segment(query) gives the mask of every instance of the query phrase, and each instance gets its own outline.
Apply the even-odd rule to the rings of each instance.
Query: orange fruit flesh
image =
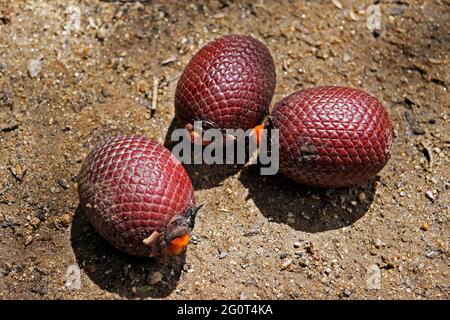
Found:
[[[256,143],[258,146],[262,138],[262,134],[264,127],[264,123],[260,124],[253,128],[253,132],[256,142]]]
[[[189,233],[185,233],[185,234],[179,237],[173,239],[167,249],[168,252],[174,255],[178,255],[183,252],[189,243],[190,238]]]
[[[192,143],[196,144],[207,145],[212,141],[204,140],[203,140],[201,136],[196,132],[194,131],[192,131],[190,132],[191,138]]]

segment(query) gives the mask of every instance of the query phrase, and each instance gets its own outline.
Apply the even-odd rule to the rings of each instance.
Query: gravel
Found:
[[[308,1],[245,3],[234,1],[224,7],[213,2],[203,2],[202,11],[187,1],[150,5],[136,1],[94,1],[81,3],[59,0],[48,2],[43,6],[38,2],[19,0],[6,2],[4,10],[9,11],[10,21],[1,25],[0,42],[8,47],[0,52],[0,62],[5,67],[0,73],[0,232],[2,259],[13,266],[0,282],[0,293],[3,299],[41,299],[40,289],[45,288],[45,299],[238,299],[242,292],[249,299],[448,299],[448,182],[450,127],[447,113],[449,51],[445,44],[449,22],[442,13],[448,8],[440,1],[408,1],[408,6],[382,1],[376,3],[384,14],[381,33],[376,40],[367,28],[366,3],[353,7],[341,0],[342,10],[330,1]],[[207,203],[207,209],[199,214],[194,231],[201,241],[192,240],[185,255],[167,265],[155,259],[135,259],[113,249],[95,232],[80,209],[75,180],[83,160],[94,145],[108,137],[119,134],[138,134],[163,142],[174,119],[173,101],[176,85],[184,66],[198,49],[217,36],[235,32],[253,35],[265,43],[272,53],[277,69],[277,85],[272,105],[293,91],[320,85],[338,84],[364,89],[382,101],[391,117],[396,134],[391,160],[379,175],[365,185],[344,189],[322,190],[296,185],[281,177],[261,177],[252,166],[243,169],[232,166],[188,165],[198,203]],[[64,288],[67,267],[76,263],[81,267],[82,285],[78,291]],[[66,28],[68,4],[81,8],[80,28]],[[157,111],[151,116],[153,82],[159,78]],[[163,280],[152,284],[152,274],[163,274]],[[368,277],[379,274],[382,280],[368,282]],[[140,91],[140,80],[148,84],[148,91]],[[225,250],[230,255],[221,261],[218,256]],[[426,232],[421,226],[424,222],[430,226]],[[36,267],[44,272],[39,280]],[[30,59],[36,60],[30,73]],[[282,264],[292,263],[282,271]]]
[[[27,65],[27,69],[30,77],[33,78],[37,77],[40,73],[42,70],[42,64],[41,60],[37,59],[32,59],[28,61]]]

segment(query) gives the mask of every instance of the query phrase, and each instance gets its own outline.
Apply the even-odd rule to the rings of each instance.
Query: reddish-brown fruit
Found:
[[[222,129],[247,129],[252,128],[261,123],[268,110],[275,89],[275,69],[273,60],[269,51],[263,43],[249,36],[235,35],[229,35],[217,39],[209,43],[195,54],[184,70],[176,88],[175,101],[176,118],[181,126],[192,125],[194,121],[204,121],[205,130],[211,127]]]
[[[384,167],[390,157],[394,137],[393,128],[386,111],[380,102],[375,98],[360,90],[344,87],[331,86],[314,88],[296,92],[281,100],[275,107],[266,123],[274,128],[279,129],[280,145],[280,172],[295,181],[307,185],[319,187],[344,187],[363,183],[376,174]]]
[[[188,235],[192,230],[197,210],[192,186],[189,176],[179,161],[169,150],[147,138],[134,136],[119,136],[101,143],[89,154],[80,172],[78,189],[81,205],[88,218],[99,234],[117,248],[131,255],[144,256],[157,256],[166,253],[181,253],[189,241],[180,241],[180,239],[189,239]],[[178,250],[168,250],[174,247]]]

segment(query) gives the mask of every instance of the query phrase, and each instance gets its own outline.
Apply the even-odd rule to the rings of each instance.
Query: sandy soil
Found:
[[[449,298],[449,144],[449,56],[450,4],[448,0],[380,1],[382,17],[380,32],[369,32],[366,23],[366,10],[371,1],[255,1],[202,1],[198,4],[170,2],[0,0],[0,298],[5,299],[227,298],[234,299],[348,299]],[[94,145],[105,138],[120,133],[145,135],[163,143],[174,116],[173,98],[177,78],[192,55],[209,40],[230,33],[250,34],[261,40],[270,48],[277,66],[277,84],[274,102],[298,89],[327,84],[336,84],[362,88],[379,98],[389,111],[396,130],[395,150],[392,159],[380,174],[366,185],[350,189],[320,190],[296,185],[280,177],[260,177],[254,168],[192,166],[188,168],[196,190],[197,201],[207,203],[198,218],[193,240],[185,256],[167,265],[152,259],[136,259],[120,253],[99,237],[78,208],[76,177],[84,158]],[[66,286],[67,269],[75,270],[81,268],[81,289]],[[150,109],[155,79],[159,80],[157,111],[151,118]]]

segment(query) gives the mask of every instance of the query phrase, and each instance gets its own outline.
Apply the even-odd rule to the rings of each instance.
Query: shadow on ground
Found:
[[[376,177],[364,185],[350,188],[328,189],[311,188],[294,183],[280,175],[270,176],[260,176],[258,167],[252,166],[244,169],[240,175],[240,181],[249,191],[248,198],[252,199],[262,214],[274,222],[284,223],[297,230],[314,233],[337,229],[351,225],[362,217],[367,212],[374,197],[374,184]]]
[[[71,243],[79,266],[93,282],[99,286],[100,288],[127,298],[144,298],[148,297],[157,298],[167,297],[176,287],[180,277],[185,260],[185,254],[165,262],[159,259],[151,258],[140,258],[127,255],[119,251],[107,243],[95,230],[91,225],[81,208],[82,207],[78,207],[75,213],[71,230]]]
[[[204,164],[183,164],[190,177],[195,190],[208,189],[219,186],[225,179],[236,174],[244,165],[218,164],[212,164],[210,165],[202,163]],[[178,128],[176,121],[176,119],[173,119],[166,134],[164,142],[164,146],[171,151],[177,142],[171,141],[171,136],[173,131]],[[191,159],[193,159],[193,151],[191,154]]]

